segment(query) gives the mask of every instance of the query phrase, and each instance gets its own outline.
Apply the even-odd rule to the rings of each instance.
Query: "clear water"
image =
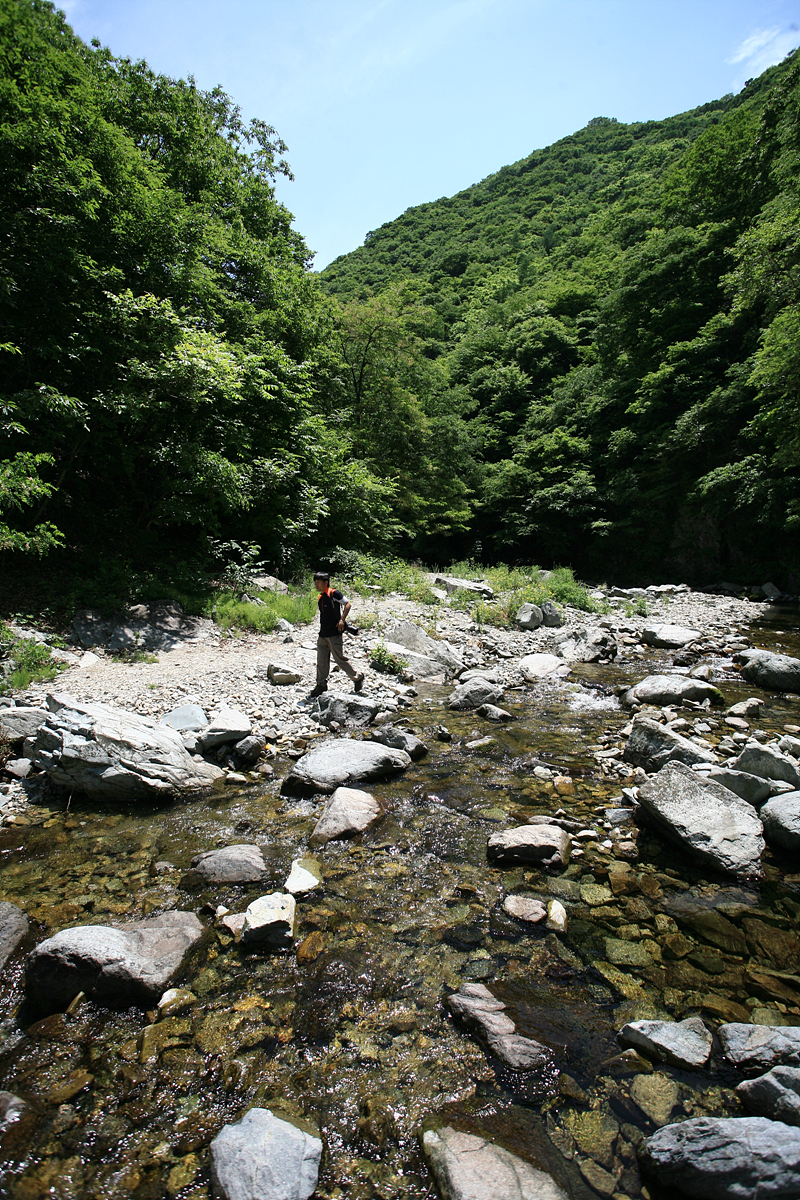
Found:
[[[115,1013],[84,1003],[73,1013],[34,1021],[22,998],[23,954],[16,954],[0,982],[0,1086],[29,1100],[29,1111],[1,1142],[0,1193],[22,1200],[56,1197],[200,1200],[210,1195],[208,1145],[222,1126],[258,1103],[317,1125],[325,1144],[318,1197],[430,1197],[433,1186],[418,1147],[424,1122],[438,1119],[488,1136],[550,1172],[574,1200],[605,1194],[659,1197],[654,1186],[642,1192],[635,1143],[657,1127],[638,1102],[643,1076],[621,1055],[615,1031],[635,1017],[702,1015],[712,1029],[725,1018],[800,1025],[800,977],[797,968],[800,867],[766,852],[762,886],[743,888],[696,867],[658,838],[627,824],[618,828],[637,842],[633,862],[602,844],[610,832],[596,824],[620,794],[622,779],[602,778],[589,747],[618,745],[625,718],[611,690],[670,663],[656,651],[638,663],[577,667],[566,684],[509,693],[506,703],[517,719],[502,728],[442,708],[449,689],[423,687],[410,718],[431,753],[399,779],[374,789],[388,815],[369,835],[316,852],[326,871],[322,896],[300,901],[298,940],[314,935],[317,957],[301,966],[296,955],[248,955],[207,915],[208,940],[179,981],[198,997],[194,1007],[141,1037],[150,1020],[139,1008]],[[223,904],[240,912],[256,895],[282,887],[293,857],[303,853],[322,803],[281,798],[272,782],[196,802],[155,809],[56,803],[30,813],[30,825],[0,829],[0,897],[28,911],[34,927],[27,948],[59,928]],[[506,1002],[519,1030],[554,1048],[562,1074],[544,1079],[513,1073],[485,1054],[447,1015],[442,997],[465,979],[482,979]],[[493,831],[557,809],[599,834],[561,875],[488,866],[485,841]],[[257,842],[271,868],[266,886],[186,890],[181,877],[196,852],[234,842]],[[661,1093],[675,1099],[670,1118],[741,1113],[732,1078],[715,1058],[702,1073],[658,1067]],[[571,921],[564,937],[506,917],[500,903],[511,890],[563,899]],[[797,612],[775,610],[753,635],[756,643],[800,655]],[[800,699],[763,695],[767,702],[757,726],[771,733],[800,720]],[[607,937],[647,949],[641,966],[609,965]],[[729,703],[754,693],[720,655]],[[608,889],[610,863],[629,860],[630,881],[619,895]],[[538,764],[571,778],[571,795],[533,773]],[[677,930],[693,944],[689,954],[670,958],[666,939]],[[490,734],[493,746],[469,752],[466,741]],[[440,721],[454,733],[452,745],[433,738]],[[155,875],[159,860],[174,862],[176,871]]]

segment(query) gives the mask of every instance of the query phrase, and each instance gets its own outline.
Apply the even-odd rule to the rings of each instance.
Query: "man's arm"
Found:
[[[343,632],[347,617],[351,608],[351,603],[349,600],[345,600],[344,607],[342,610],[340,619],[337,627],[340,632]]]

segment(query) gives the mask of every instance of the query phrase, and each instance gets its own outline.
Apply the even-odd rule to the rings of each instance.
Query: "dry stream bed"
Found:
[[[648,830],[608,816],[627,781],[602,773],[596,753],[620,747],[627,717],[610,690],[672,666],[672,654],[654,649],[641,659],[603,665],[574,665],[570,678],[507,692],[502,702],[515,719],[502,727],[443,707],[452,688],[422,684],[405,717],[430,750],[399,779],[370,787],[387,815],[356,842],[332,842],[315,853],[325,872],[321,890],[301,900],[295,953],[249,954],[212,917],[217,904],[240,912],[256,895],[282,888],[293,859],[303,855],[322,802],[280,796],[280,783],[293,763],[279,756],[274,779],[160,809],[55,801],[27,810],[27,822],[0,828],[0,897],[28,912],[33,931],[0,980],[0,1088],[24,1096],[30,1107],[3,1140],[0,1193],[21,1200],[205,1199],[210,1196],[209,1142],[252,1105],[311,1122],[324,1139],[318,1197],[421,1199],[434,1193],[419,1141],[421,1129],[441,1123],[486,1136],[548,1172],[573,1200],[605,1196],[667,1200],[639,1176],[636,1143],[660,1125],[689,1116],[744,1114],[716,1045],[709,1067],[693,1073],[623,1055],[615,1032],[633,1018],[702,1016],[710,1029],[727,1020],[800,1026],[799,954],[800,864],[766,850],[761,885],[743,885],[711,875]],[[87,1003],[37,1021],[23,1001],[24,952],[61,927],[156,915],[171,908],[199,912],[209,929],[177,983],[192,990],[196,1003],[161,1021],[137,1008],[117,1013]],[[560,1071],[516,1073],[492,1058],[449,1016],[442,998],[466,980],[485,982],[505,1004],[519,1032],[553,1048]],[[485,847],[492,832],[558,810],[580,833],[570,865],[559,873],[489,866]],[[195,891],[183,877],[197,852],[242,841],[261,845],[271,873],[265,883]],[[753,694],[765,699],[757,725],[770,735],[800,721],[800,697],[780,697],[743,684],[728,655],[706,657],[729,705]],[[565,935],[514,919],[501,909],[508,893],[561,899],[570,919]],[[798,655],[797,613],[775,611],[774,619],[748,631],[753,644]],[[712,712],[711,742],[725,734],[721,714]],[[442,722],[454,736],[450,744],[435,739]],[[467,743],[490,735],[492,744],[469,750]]]

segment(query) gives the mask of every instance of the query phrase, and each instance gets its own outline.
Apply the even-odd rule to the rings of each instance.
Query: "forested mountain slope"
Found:
[[[697,578],[747,577],[767,568],[800,586],[797,576],[800,521],[798,350],[798,62],[792,57],[731,96],[668,120],[626,126],[605,118],[448,199],[417,207],[367,236],[364,246],[332,263],[321,275],[324,288],[353,315],[375,291],[416,329],[420,347],[460,399],[472,457],[470,534],[485,556],[568,562],[599,572],[655,575],[682,572]]]

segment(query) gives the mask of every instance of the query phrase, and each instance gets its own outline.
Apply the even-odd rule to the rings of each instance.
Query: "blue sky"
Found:
[[[193,74],[202,88],[221,84],[240,105],[246,117],[259,116],[274,125],[287,143],[295,182],[280,180],[277,191],[316,256],[317,270],[361,243],[366,233],[414,205],[454,193],[603,115],[626,121],[663,118],[741,88],[744,83],[800,44],[800,0],[290,0],[70,0],[61,4],[76,31],[86,40],[96,36],[116,54],[146,59],[154,69],[177,77]]]

